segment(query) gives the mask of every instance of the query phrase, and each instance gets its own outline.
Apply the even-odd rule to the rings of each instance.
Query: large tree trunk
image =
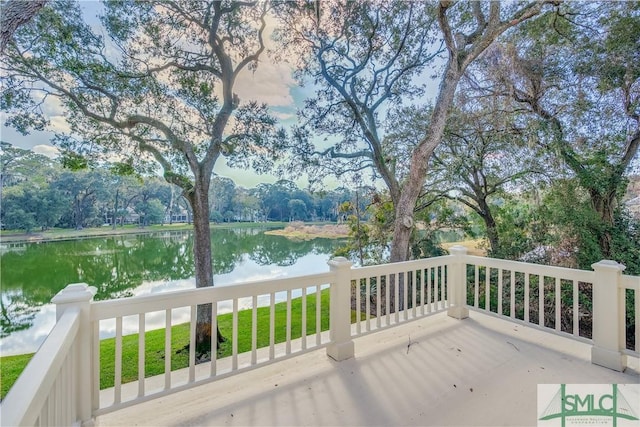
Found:
[[[195,272],[196,288],[209,287],[213,286],[212,254],[209,217],[208,193],[208,188],[206,184],[199,183],[201,185],[196,185],[188,199],[191,205],[193,213],[194,237],[194,248]],[[211,342],[212,332],[211,328],[212,322],[212,304],[202,304],[197,307],[196,336],[196,353],[201,354],[216,350],[211,348]],[[217,329],[217,343],[223,342],[224,338]]]
[[[472,37],[452,31],[446,11],[455,3],[442,1],[439,6],[438,17],[439,25],[443,33],[449,56],[444,75],[425,138],[418,144],[411,158],[409,175],[403,184],[399,202],[395,207],[395,216],[394,233],[391,248],[391,262],[406,261],[409,257],[409,245],[414,225],[413,212],[426,176],[429,158],[442,138],[449,110],[453,102],[458,83],[469,64],[485,51],[498,36],[517,24],[539,14],[545,1],[529,3],[514,13],[511,19],[500,20],[500,3],[491,2],[488,22],[484,17],[480,8],[474,8],[474,14],[478,23],[478,28]]]
[[[604,195],[594,189],[589,190],[591,201],[593,208],[597,213],[602,222],[603,228],[598,234],[598,242],[602,255],[606,259],[611,259],[612,255],[612,239],[613,239],[611,231],[614,227],[614,214],[617,202],[615,189],[609,191]]]
[[[411,161],[409,174],[402,187],[400,197],[395,206],[395,216],[394,231],[391,246],[390,262],[396,262],[409,260],[411,235],[414,227],[414,209],[426,177],[430,157],[442,138],[449,110],[453,102],[456,89],[461,76],[460,72],[456,71],[456,59],[450,59],[447,65],[446,73],[441,85],[427,133],[414,152]]]
[[[456,89],[462,73],[456,71],[457,67],[454,60],[450,59],[447,65],[445,77],[442,82],[427,134],[417,147],[412,156],[409,174],[402,187],[399,199],[395,206],[394,234],[392,238],[390,258],[390,262],[400,262],[409,260],[411,238],[414,227],[414,210],[425,180],[428,169],[428,162],[433,152],[442,139],[449,109],[453,103]],[[396,305],[392,297],[391,305],[399,310],[404,310],[404,295],[405,278],[403,274],[391,280],[398,288],[399,301]]]
[[[492,255],[497,255],[499,248],[499,238],[497,230],[497,225],[494,218],[492,214],[489,206],[485,199],[480,199],[479,204],[480,211],[479,213],[483,220],[485,224],[487,236],[490,246],[490,250]]]

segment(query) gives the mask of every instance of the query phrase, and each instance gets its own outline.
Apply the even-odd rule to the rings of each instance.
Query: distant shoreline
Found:
[[[81,239],[124,235],[143,234],[172,231],[186,231],[193,230],[193,225],[184,223],[175,224],[153,225],[144,227],[140,227],[136,225],[126,225],[123,227],[118,226],[115,230],[110,227],[99,227],[87,228],[79,230],[69,229],[52,229],[45,231],[33,232],[28,234],[9,231],[4,231],[0,232],[0,243],[29,243],[74,240]],[[248,222],[233,222],[231,223],[211,224],[211,229],[236,228],[283,228],[289,223],[279,222],[262,222],[258,223]]]

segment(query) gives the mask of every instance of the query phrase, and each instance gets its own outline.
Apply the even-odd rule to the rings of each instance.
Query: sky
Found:
[[[272,114],[278,118],[281,126],[289,127],[296,122],[296,107],[302,104],[310,88],[299,88],[292,75],[292,67],[286,63],[274,61],[269,54],[262,54],[258,68],[255,72],[244,70],[235,83],[234,90],[243,102],[253,100],[266,103],[271,107]],[[4,125],[5,120],[3,116],[0,128],[0,139],[20,148],[33,150],[34,152],[52,157],[56,156],[58,150],[49,143],[55,132],[32,131],[29,135],[23,135],[11,128]],[[262,182],[274,183],[278,178],[272,175],[259,175],[250,170],[234,169],[227,166],[225,159],[221,157],[217,162],[214,171],[218,175],[231,178],[240,186],[251,188]],[[46,112],[50,119],[52,129],[56,131],[67,131],[68,127],[62,115],[62,109],[53,104],[48,104]],[[102,8],[98,1],[80,1],[87,21],[97,29],[99,21],[96,17]],[[267,28],[268,33],[265,39],[267,50],[275,47],[270,38],[273,26]],[[306,186],[306,179],[296,180],[299,186]]]

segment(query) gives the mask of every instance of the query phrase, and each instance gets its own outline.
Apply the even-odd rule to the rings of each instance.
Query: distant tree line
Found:
[[[0,183],[2,190],[2,206],[0,217],[3,229],[14,229],[29,232],[54,228],[82,229],[86,227],[109,226],[113,228],[127,224],[147,225],[180,222],[190,222],[192,217],[189,205],[182,195],[182,190],[159,177],[121,174],[108,166],[74,171],[64,168],[59,161],[2,142]],[[345,188],[319,192],[304,191],[291,181],[281,180],[273,184],[263,183],[250,189],[239,186],[230,178],[213,176],[210,186],[210,221],[218,223],[244,221],[258,222],[273,221],[337,221],[341,219],[340,206],[354,197],[351,191]]]

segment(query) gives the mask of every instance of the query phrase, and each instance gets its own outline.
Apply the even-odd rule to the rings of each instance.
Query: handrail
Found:
[[[35,425],[49,397],[63,365],[73,346],[75,338],[79,330],[80,309],[76,308],[66,310],[40,348],[33,357],[7,395],[2,404],[2,424],[7,426],[30,425]],[[71,413],[71,419],[61,421],[67,424],[75,422],[78,414]],[[61,397],[67,400],[72,399],[75,395],[75,391],[68,396]],[[74,388],[73,384],[69,385]]]
[[[267,294],[295,289],[307,286],[314,286],[320,283],[330,283],[335,275],[330,272],[302,276],[298,276],[273,280],[267,280],[241,283],[232,285],[164,292],[159,294],[136,297],[124,299],[101,301],[92,303],[91,320],[93,321],[139,314],[143,312],[148,312],[179,308],[192,305],[195,298],[202,304],[254,296],[256,287],[260,287],[260,294]]]
[[[519,261],[505,260],[494,258],[466,255],[462,261],[472,264],[478,264],[492,268],[508,270],[516,270],[519,272],[537,275],[541,275],[554,276],[566,275],[579,281],[588,282],[593,280],[594,271],[567,268],[562,267],[528,263]]]

